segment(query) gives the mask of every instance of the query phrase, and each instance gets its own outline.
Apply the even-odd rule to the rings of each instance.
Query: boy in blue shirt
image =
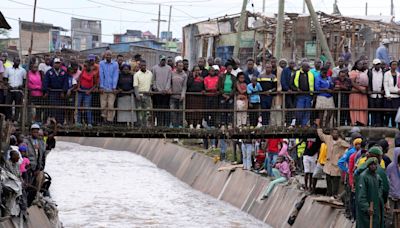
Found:
[[[252,77],[251,79],[251,83],[247,85],[247,92],[249,95],[249,109],[255,110],[259,110],[260,108],[260,97],[259,92],[262,92],[262,88],[259,82],[257,82],[257,78],[256,77]],[[250,115],[249,113],[250,119],[250,125],[252,126],[256,126],[258,121],[258,117],[260,116],[259,112],[250,111]]]

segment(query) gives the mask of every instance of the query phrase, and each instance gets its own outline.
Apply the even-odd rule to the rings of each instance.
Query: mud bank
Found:
[[[304,193],[292,187],[284,186],[280,186],[276,187],[268,199],[264,201],[258,201],[260,194],[268,184],[268,179],[254,173],[238,169],[234,172],[224,171],[219,172],[216,170],[224,164],[220,163],[214,164],[213,160],[205,155],[198,153],[171,143],[165,143],[160,139],[139,139],[117,138],[96,138],[74,137],[58,137],[58,140],[77,143],[88,146],[99,147],[111,150],[120,150],[133,152],[145,157],[162,169],[167,171],[192,187],[202,192],[229,203],[273,227],[325,227],[350,228],[353,224],[344,215],[341,210],[331,208],[330,206],[323,205],[313,201],[310,197],[307,198],[294,224],[291,226],[287,223],[289,216],[295,205],[303,195]]]

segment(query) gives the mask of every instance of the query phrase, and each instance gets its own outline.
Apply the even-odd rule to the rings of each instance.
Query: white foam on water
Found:
[[[146,159],[133,153],[124,151],[113,151],[71,143],[57,142],[57,147],[47,156],[46,170],[52,177],[51,193],[58,205],[60,218],[65,227],[212,227],[268,227],[266,224],[230,205],[193,189],[165,171],[158,168],[152,163]]]

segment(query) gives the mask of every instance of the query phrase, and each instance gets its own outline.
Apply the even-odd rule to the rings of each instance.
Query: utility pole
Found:
[[[262,12],[265,13],[265,1],[267,0],[263,0],[262,8]]]
[[[305,14],[306,10],[305,11],[306,7],[306,3],[305,0],[303,0],[303,8],[302,13]]]
[[[284,20],[284,6],[285,0],[279,0],[278,20],[277,25],[276,35],[275,46],[275,51],[274,56],[278,59],[280,59],[282,56],[282,52],[283,44],[282,42],[283,38]]]
[[[243,27],[245,23],[246,18],[246,14],[247,0],[243,0],[243,1],[240,18],[239,21],[237,35],[234,50],[233,56],[238,58],[240,45],[241,38],[241,34],[243,30]]]
[[[168,26],[168,32],[170,32],[171,18],[172,9],[172,5],[170,5],[169,15]]]
[[[312,20],[315,26],[317,34],[317,38],[319,39],[322,49],[330,62],[333,63],[334,63],[334,61],[329,48],[328,44],[320,24],[319,25],[318,17],[315,11],[311,2],[311,0],[305,0],[308,9]]]
[[[391,0],[391,16],[394,16],[394,5],[393,0]]]
[[[365,16],[369,15],[368,14],[368,2],[366,2],[365,5]]]
[[[152,19],[152,21],[157,21],[158,25],[157,30],[157,39],[161,38],[160,37],[160,23],[162,22],[166,22],[166,20],[161,20],[161,4],[159,4],[158,17],[158,19]]]
[[[28,100],[28,88],[29,74],[27,74],[27,78],[25,82],[24,91],[23,103],[22,108],[21,125],[22,131],[25,135],[26,133],[26,126],[27,120],[28,106],[27,108]],[[32,57],[33,42],[34,30],[35,23],[36,11],[37,0],[34,1],[33,14],[32,25],[31,29],[30,46],[28,50],[28,55],[29,59],[28,66],[30,65]],[[21,38],[21,33],[20,35],[20,40]]]

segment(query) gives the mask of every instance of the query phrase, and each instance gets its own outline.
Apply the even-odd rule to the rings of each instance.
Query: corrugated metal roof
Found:
[[[12,28],[11,27],[6,20],[2,13],[0,11],[0,28],[3,28],[8,30]]]

